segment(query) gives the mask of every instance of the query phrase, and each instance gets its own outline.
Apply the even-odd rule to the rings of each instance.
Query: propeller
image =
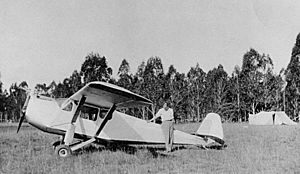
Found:
[[[27,112],[22,112],[22,115],[19,122],[17,132],[18,133],[23,122],[25,118],[25,113]]]
[[[29,101],[30,97],[29,90],[27,89],[22,89],[26,91],[26,96],[27,94],[25,102],[22,109],[22,115],[19,122],[17,132],[18,133],[24,120],[26,116],[26,111]]]

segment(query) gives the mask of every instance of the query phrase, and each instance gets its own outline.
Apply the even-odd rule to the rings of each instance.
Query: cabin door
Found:
[[[96,107],[88,105],[83,105],[80,111],[80,112],[77,124],[79,125],[78,128],[79,129],[78,131],[85,135],[92,136],[94,136],[95,132],[97,129],[99,122],[99,114],[100,109]]]

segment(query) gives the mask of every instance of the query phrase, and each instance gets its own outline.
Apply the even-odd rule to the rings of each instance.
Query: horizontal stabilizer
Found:
[[[209,113],[205,118],[196,133],[199,136],[207,137],[212,139],[221,144],[224,144],[224,140],[222,139],[224,138],[222,125],[220,116],[218,114],[214,113]]]

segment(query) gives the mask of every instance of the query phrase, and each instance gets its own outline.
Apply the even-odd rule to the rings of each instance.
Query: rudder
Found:
[[[218,114],[214,113],[209,113],[205,118],[201,124],[199,128],[196,133],[197,134],[201,136],[207,136],[212,138],[213,140],[215,137],[215,141],[217,141],[224,142],[223,138],[224,138],[223,130],[221,121],[221,117]]]

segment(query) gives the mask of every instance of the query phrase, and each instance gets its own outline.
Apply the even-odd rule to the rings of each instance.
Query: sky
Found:
[[[65,78],[70,76],[74,70],[79,70],[85,58],[89,53],[94,52],[106,57],[108,64],[113,70],[115,76],[123,59],[127,60],[131,68],[131,73],[135,73],[142,61],[146,61],[153,56],[161,57],[165,73],[169,66],[174,65],[178,72],[186,73],[198,63],[203,70],[207,72],[220,64],[222,64],[227,73],[231,74],[236,65],[242,66],[242,56],[252,47],[260,53],[269,54],[273,60],[276,72],[286,67],[290,60],[291,52],[297,35],[300,31],[300,0],[294,0],[199,0],[161,0],[157,1],[149,0],[100,0],[96,1],[66,0],[57,1],[49,0],[0,0],[0,79],[7,90],[12,83],[28,82],[30,88],[34,88],[37,83],[44,83],[48,84],[52,81],[60,82]]]

